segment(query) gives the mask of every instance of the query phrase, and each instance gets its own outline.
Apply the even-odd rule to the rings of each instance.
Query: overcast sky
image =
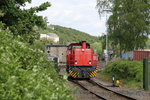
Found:
[[[25,8],[35,7],[33,6],[38,6],[42,3],[48,1],[53,5],[50,7],[45,11],[38,13],[38,15],[46,16],[48,19],[49,24],[59,25],[76,29],[94,36],[99,36],[103,34],[101,33],[106,33],[106,28],[105,23],[106,19],[105,15],[100,18],[99,17],[97,10],[95,7],[96,5],[96,0],[32,0],[32,2],[31,4],[27,4],[27,7]]]

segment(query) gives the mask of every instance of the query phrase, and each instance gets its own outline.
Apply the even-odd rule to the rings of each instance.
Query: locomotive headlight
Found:
[[[89,60],[89,64],[91,64],[91,60]]]
[[[77,60],[75,60],[75,64],[77,64]]]

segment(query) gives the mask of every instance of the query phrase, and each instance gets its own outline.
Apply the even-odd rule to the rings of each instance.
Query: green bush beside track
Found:
[[[51,64],[40,50],[36,49],[32,49],[28,44],[24,43],[21,42],[16,39],[15,40],[9,31],[10,30],[0,30],[0,99],[3,100],[59,100],[69,100],[73,97],[70,96],[70,91],[68,87],[64,84],[66,80],[67,79],[60,79],[60,78]]]
[[[105,66],[107,67],[101,72],[101,75],[103,75],[107,77],[109,77],[109,79],[112,79],[112,75],[113,77],[114,75],[116,80],[121,80],[122,82],[120,83],[129,84],[127,85],[132,85],[140,83],[140,88],[142,87],[141,85],[143,77],[143,69],[142,65],[143,67],[141,60],[140,62],[138,61],[133,61],[117,60],[119,61],[112,62],[107,65],[109,66]]]

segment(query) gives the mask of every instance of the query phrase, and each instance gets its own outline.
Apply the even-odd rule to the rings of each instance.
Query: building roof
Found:
[[[46,47],[68,47],[66,45],[56,44],[46,44]]]
[[[53,36],[58,37],[58,35],[54,33],[47,33],[48,36]]]

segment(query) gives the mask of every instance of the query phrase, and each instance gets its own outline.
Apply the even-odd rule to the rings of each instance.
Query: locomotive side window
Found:
[[[72,48],[72,46],[69,46],[68,49],[71,50]]]
[[[88,45],[85,47],[88,49],[90,49],[90,46]]]

